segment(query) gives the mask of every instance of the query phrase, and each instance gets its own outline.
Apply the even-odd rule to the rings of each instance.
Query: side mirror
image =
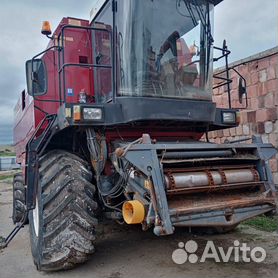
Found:
[[[26,72],[27,90],[28,94],[32,96],[39,96],[44,95],[47,91],[47,74],[46,70],[45,65],[42,59],[31,59],[33,60],[28,60],[26,63]]]
[[[238,95],[240,104],[242,104],[243,96],[244,95],[248,94],[247,93],[246,87],[246,83],[244,79],[241,77],[240,76],[238,87]]]

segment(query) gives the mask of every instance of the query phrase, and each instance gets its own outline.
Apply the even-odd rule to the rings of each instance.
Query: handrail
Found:
[[[226,41],[223,42],[223,46],[222,48],[214,46],[214,49],[221,51],[222,51],[222,55],[212,60],[215,62],[223,58],[225,58],[225,68],[224,70],[213,75],[213,78],[218,79],[223,81],[224,82],[220,82],[213,87],[213,89],[216,89],[220,87],[225,86],[227,85],[229,108],[238,109],[243,109],[248,107],[248,102],[247,95],[245,95],[245,107],[241,107],[237,108],[236,107],[232,107],[231,96],[231,90],[230,85],[233,81],[230,77],[229,70],[234,70],[239,77],[242,78],[245,88],[246,86],[246,79],[234,68],[236,67],[229,67],[228,61],[228,57],[231,52],[228,48],[226,44]],[[226,77],[219,76],[223,74],[226,73]]]
[[[71,66],[90,68],[90,67],[101,68],[110,69],[108,68],[112,69],[112,65],[105,65],[91,64],[87,64],[71,63],[66,63],[64,64],[63,64],[61,68],[58,71],[58,73],[61,73],[64,68]]]

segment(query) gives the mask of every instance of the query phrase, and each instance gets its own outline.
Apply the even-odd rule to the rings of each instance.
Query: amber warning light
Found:
[[[41,32],[42,34],[47,36],[51,35],[52,31],[51,32],[51,27],[49,21],[43,21]]]

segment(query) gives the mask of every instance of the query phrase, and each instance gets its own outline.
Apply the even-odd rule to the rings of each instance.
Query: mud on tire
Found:
[[[38,189],[36,203],[36,209],[29,212],[31,246],[34,262],[39,270],[50,271],[73,268],[76,264],[85,262],[94,251],[95,229],[97,222],[95,215],[97,204],[93,199],[95,187],[92,183],[92,174],[88,163],[75,155],[61,150],[56,150],[48,153],[41,158],[39,162],[39,176]]]
[[[26,192],[24,184],[23,177],[21,173],[18,173],[14,175],[13,182],[13,211],[12,215],[13,223],[15,224],[24,220],[23,218],[24,218],[26,210]],[[28,219],[25,219],[24,224],[28,223]]]

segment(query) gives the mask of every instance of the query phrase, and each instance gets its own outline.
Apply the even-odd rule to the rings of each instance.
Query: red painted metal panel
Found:
[[[46,94],[35,99],[25,94],[25,107],[21,96],[15,108],[15,116],[14,139],[17,156],[17,162],[24,164],[26,147],[28,141],[45,116],[44,111],[49,114],[56,114],[59,107],[59,66],[58,62],[60,54],[61,65],[62,65],[62,53],[55,50],[51,50],[43,54],[42,58],[45,63],[47,71],[47,76],[48,90]],[[109,34],[106,32],[71,28],[64,31],[64,63],[89,64],[93,64],[93,55],[97,55],[101,54],[101,59],[100,64],[108,65],[111,63]],[[101,98],[107,99],[111,92],[111,69],[99,69],[97,72],[94,68],[68,67],[65,70],[66,83],[65,81],[66,102],[71,103],[78,103],[80,91],[85,91],[88,96],[90,101],[94,102],[94,91],[96,87]],[[118,132],[107,131],[107,138],[108,142],[118,139],[122,137],[126,140],[139,138],[144,133],[149,133],[153,139],[160,139],[171,138],[174,140],[182,140],[187,138],[200,139],[202,133],[184,132],[181,128],[162,130],[148,126],[140,129],[130,129],[120,130],[120,136]],[[52,35],[54,39],[49,42],[48,47],[55,45],[58,46],[58,37],[62,27],[68,24],[78,26],[89,27],[89,21],[70,18],[63,18],[59,25]],[[95,26],[101,28],[105,28],[110,32],[112,27],[99,23]],[[44,125],[39,132],[42,132],[45,127]],[[50,102],[47,100],[54,100],[57,102]],[[98,86],[94,85],[94,77],[95,82]]]
[[[23,163],[26,145],[33,133],[35,129],[35,122],[34,103],[33,98],[24,92],[18,101],[14,111],[15,122],[14,125],[14,140],[17,162],[18,163]],[[22,105],[25,104],[25,108],[24,105]]]
[[[46,100],[52,100],[59,101],[58,62],[58,54],[57,50],[50,50],[41,57],[45,63],[47,74],[47,79],[48,89],[45,95],[38,97],[34,100],[31,96],[25,94],[25,107],[23,107],[23,100],[21,95],[16,105],[15,110],[14,140],[18,163],[24,163],[26,147],[26,145],[37,127],[43,119],[45,115],[42,111],[51,114],[56,114],[59,107],[59,102],[50,102]],[[64,41],[65,45],[65,63],[92,63],[92,40],[91,31],[72,29],[67,29],[65,32],[65,37]],[[84,90],[88,95],[92,96],[94,95],[93,68],[88,69],[73,67],[66,70],[66,93],[71,88],[74,94],[66,97],[67,102],[74,103],[78,102],[78,95],[81,90]],[[88,26],[88,21],[70,18],[63,18],[59,25],[53,34],[54,39],[49,42],[48,47],[55,45],[59,45],[57,39],[62,26],[69,24],[79,26]]]

